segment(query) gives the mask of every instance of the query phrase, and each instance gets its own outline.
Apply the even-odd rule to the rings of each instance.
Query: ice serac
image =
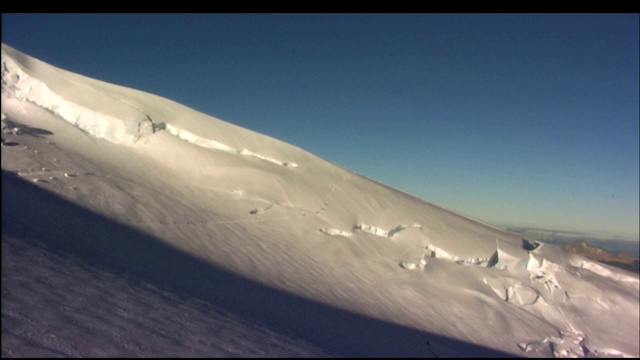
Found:
[[[355,313],[441,337],[522,356],[638,356],[639,347],[638,275],[569,255],[554,246],[535,243],[402,192],[345,169],[294,146],[213,117],[156,95],[111,84],[61,70],[2,45],[2,169],[86,208],[157,238],[193,257],[262,284]],[[426,344],[432,356],[463,356],[465,349],[447,348],[445,343],[430,339]],[[118,256],[124,250],[97,245],[96,252]],[[302,316],[293,320],[318,332],[317,323],[306,324]],[[126,259],[137,258],[127,252]]]
[[[149,118],[143,114],[135,112],[133,117],[116,117],[111,114],[100,112],[66,99],[50,90],[46,83],[32,76],[8,55],[3,44],[2,51],[2,93],[8,98],[29,102],[46,110],[92,135],[118,144],[133,145],[141,138],[151,135],[153,131],[153,125]],[[114,101],[113,107],[129,107],[126,103]]]

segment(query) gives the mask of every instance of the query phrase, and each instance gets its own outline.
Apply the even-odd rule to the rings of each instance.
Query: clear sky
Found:
[[[371,178],[456,211],[491,223],[561,229],[639,239],[639,14],[517,15],[346,14],[80,15],[48,14],[2,14],[2,42],[51,64],[87,76],[161,95],[232,123],[281,139]]]

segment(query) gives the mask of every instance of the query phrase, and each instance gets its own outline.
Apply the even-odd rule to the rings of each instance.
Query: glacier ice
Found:
[[[27,102],[42,108],[92,135],[118,144],[133,145],[141,138],[151,135],[153,131],[153,125],[150,119],[142,113],[137,118],[121,119],[99,111],[93,110],[68,100],[50,90],[45,83],[29,75],[9,56],[2,50],[2,94],[7,97],[22,102]],[[122,106],[131,106],[123,103]]]

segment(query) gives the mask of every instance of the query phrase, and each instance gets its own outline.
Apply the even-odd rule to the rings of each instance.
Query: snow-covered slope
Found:
[[[2,168],[76,204],[149,235],[200,260],[250,280],[304,298],[433,335],[523,356],[639,355],[638,275],[567,255],[552,245],[533,246],[520,238],[376,182],[281,141],[223,121],[158,96],[94,80],[50,66],[2,44]],[[440,345],[434,340],[424,344],[440,355],[464,354],[463,350]]]

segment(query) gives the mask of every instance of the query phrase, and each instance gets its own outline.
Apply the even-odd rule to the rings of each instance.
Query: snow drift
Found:
[[[523,239],[353,173],[294,146],[206,115],[161,97],[83,77],[43,63],[2,44],[2,87],[3,143],[16,145],[2,147],[2,168],[78,205],[134,228],[199,259],[256,282],[329,305],[383,321],[517,355],[530,356],[639,356],[638,275],[567,255],[550,245],[534,247]],[[438,356],[462,353],[433,341],[426,345]]]

